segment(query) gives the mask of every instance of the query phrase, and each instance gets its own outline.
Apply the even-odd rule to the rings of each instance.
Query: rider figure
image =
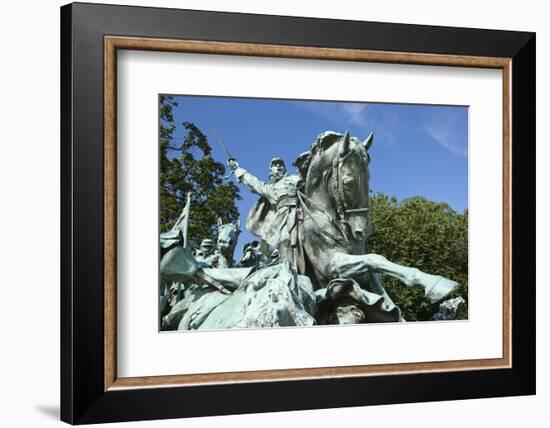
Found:
[[[229,166],[233,170],[238,181],[242,183],[253,192],[261,196],[260,200],[253,206],[248,216],[247,225],[248,229],[263,239],[278,250],[280,257],[288,260],[295,268],[302,265],[300,254],[297,223],[299,219],[299,210],[297,210],[297,187],[301,176],[288,174],[284,161],[280,158],[276,157],[271,160],[269,167],[269,183],[264,182],[254,176],[244,169],[233,159],[228,161]]]

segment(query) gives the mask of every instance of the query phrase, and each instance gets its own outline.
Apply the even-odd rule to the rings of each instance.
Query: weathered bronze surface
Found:
[[[228,163],[238,182],[261,197],[251,209],[246,224],[248,229],[276,249],[278,256],[269,263],[247,263],[234,267],[233,255],[240,224],[218,224],[218,242],[215,250],[210,250],[211,239],[205,242],[194,256],[181,245],[173,244],[178,237],[177,228],[161,236],[161,249],[168,249],[161,259],[161,274],[165,280],[183,284],[183,293],[178,287],[178,295],[170,311],[163,319],[162,329],[208,329],[364,323],[373,322],[404,322],[403,316],[382,285],[380,274],[393,276],[406,286],[420,285],[424,288],[426,297],[435,302],[443,299],[460,285],[455,281],[391,262],[381,255],[367,253],[367,244],[372,228],[369,206],[369,149],[374,141],[372,133],[364,142],[349,135],[328,131],[319,135],[308,151],[299,155],[294,164],[299,170],[299,175],[289,175],[283,159],[273,158],[269,166],[270,181],[266,183],[255,177],[230,157]],[[243,259],[262,259],[257,248],[252,254],[250,245]]]

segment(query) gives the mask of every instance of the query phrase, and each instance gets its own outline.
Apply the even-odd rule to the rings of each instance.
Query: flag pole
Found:
[[[189,218],[192,192],[188,192],[187,194],[187,198],[184,213],[184,222],[182,231],[183,237],[183,247],[187,249],[188,242],[188,238]]]

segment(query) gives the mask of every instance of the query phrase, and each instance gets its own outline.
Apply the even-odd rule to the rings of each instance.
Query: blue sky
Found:
[[[468,206],[468,108],[463,106],[445,106],[288,100],[189,96],[175,96],[178,105],[174,112],[174,119],[177,126],[174,137],[181,140],[185,133],[181,123],[187,121],[192,122],[207,135],[215,159],[225,162],[226,156],[217,142],[213,129],[217,130],[231,153],[245,169],[264,181],[268,181],[268,166],[272,157],[278,156],[284,159],[291,174],[297,172],[291,164],[300,153],[306,151],[320,133],[329,130],[340,132],[350,131],[351,135],[363,139],[374,131],[374,143],[370,150],[371,190],[397,196],[399,200],[418,195],[431,200],[445,202],[460,213]],[[258,197],[238,183],[242,199],[237,203],[243,227],[250,208]],[[242,230],[234,258],[239,259],[241,244],[255,238],[248,231]]]

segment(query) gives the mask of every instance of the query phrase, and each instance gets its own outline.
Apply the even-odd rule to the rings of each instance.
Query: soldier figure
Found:
[[[240,261],[239,264],[240,267],[262,267],[268,265],[269,261],[266,255],[261,251],[260,244],[258,241],[251,241],[253,242],[248,242],[243,245],[243,256]]]
[[[212,267],[211,257],[214,251],[214,245],[212,239],[203,239],[198,250],[195,251],[194,256],[197,261],[198,262],[205,267]]]
[[[229,166],[233,170],[238,181],[242,183],[253,192],[261,196],[249,213],[246,226],[250,231],[263,239],[278,250],[281,258],[286,258],[298,271],[303,271],[303,258],[298,236],[298,223],[300,215],[297,202],[297,192],[300,176],[288,174],[284,161],[276,157],[271,160],[269,168],[270,183],[265,183],[260,180],[238,165],[234,158],[228,161]]]

